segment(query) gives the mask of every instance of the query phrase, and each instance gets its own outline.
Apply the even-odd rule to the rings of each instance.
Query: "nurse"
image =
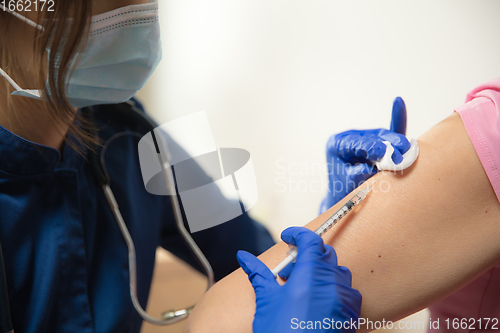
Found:
[[[94,182],[87,161],[90,146],[106,141],[115,134],[128,130],[145,134],[147,130],[139,124],[119,124],[105,117],[120,103],[120,107],[136,107],[144,111],[140,103],[131,97],[144,85],[161,58],[158,19],[158,3],[145,0],[114,0],[46,1],[44,8],[30,8],[4,8],[0,10],[0,66],[6,79],[0,87],[0,240],[3,248],[12,320],[16,332],[139,332],[142,321],[130,301],[127,249],[102,190]],[[286,240],[308,250],[301,252],[290,283],[281,289],[274,280],[264,281],[256,276],[270,277],[262,264],[249,253],[260,254],[274,244],[268,231],[245,214],[229,222],[192,235],[213,266],[216,279],[220,279],[238,267],[236,252],[242,250],[237,257],[257,288],[266,286],[267,296],[287,295],[293,286],[310,285],[308,292],[326,287],[330,290],[343,290],[339,304],[352,306],[352,316],[359,314],[360,294],[350,287],[350,272],[337,266],[333,248],[324,246],[320,238],[300,228],[283,234]],[[136,154],[138,139],[129,137],[113,147],[106,161],[115,195],[136,246],[139,302],[145,308],[151,282],[156,248],[162,246],[195,267],[196,263],[176,231],[170,200],[166,197],[150,195],[144,188]],[[266,316],[258,318],[257,324],[272,328],[267,306],[261,301],[256,304]],[[323,275],[314,277],[300,264],[312,261]],[[282,309],[289,314],[298,311],[305,316],[310,308]],[[337,274],[341,277],[337,284],[320,282]],[[92,133],[96,128],[102,141],[98,141]],[[94,121],[84,116],[90,108]],[[311,300],[313,308],[323,303]]]

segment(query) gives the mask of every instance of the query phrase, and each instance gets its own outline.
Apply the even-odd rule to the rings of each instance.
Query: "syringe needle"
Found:
[[[371,189],[380,179],[381,178],[379,178],[369,186],[370,191]]]

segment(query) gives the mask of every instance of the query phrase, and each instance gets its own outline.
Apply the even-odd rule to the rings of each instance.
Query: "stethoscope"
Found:
[[[110,186],[110,177],[106,167],[105,160],[106,152],[111,142],[120,137],[128,135],[136,136],[142,138],[145,134],[129,131],[125,131],[114,135],[105,143],[101,151],[100,158],[97,153],[97,149],[90,153],[88,157],[89,165],[95,180],[99,186],[101,186],[125,241],[128,249],[129,275],[129,286],[131,299],[134,307],[144,321],[157,325],[167,325],[175,323],[186,318],[194,307],[194,305],[184,309],[167,311],[162,314],[162,319],[154,318],[147,314],[140,304],[137,297],[136,262],[136,257],[134,243],[126,225]],[[135,105],[133,101],[128,101],[124,103],[111,106],[103,109],[107,109],[110,117],[117,121],[126,122],[146,128],[151,134],[155,144],[156,154],[164,176],[167,188],[172,195],[170,196],[177,227],[184,239],[199,261],[208,277],[207,290],[214,284],[214,276],[212,268],[210,264],[185,227],[175,186],[175,181],[170,163],[170,155],[165,142],[164,145],[164,152],[160,155],[160,150],[157,143],[154,129],[159,126],[146,115]]]
[[[149,323],[157,325],[169,325],[187,318],[194,306],[183,309],[164,312],[161,319],[154,318],[147,314],[138,301],[137,292],[137,275],[135,246],[122,215],[110,185],[111,178],[106,167],[105,160],[106,152],[111,142],[120,137],[131,135],[142,138],[145,134],[129,131],[124,131],[116,134],[106,141],[100,153],[93,147],[88,156],[88,161],[94,180],[103,190],[111,210],[128,248],[129,278],[129,287],[131,299],[134,307],[143,320]],[[159,127],[132,102],[131,100],[121,104],[111,105],[107,108],[101,108],[113,121],[137,125],[147,129],[152,135],[155,145],[158,161],[161,167],[170,196],[177,227],[184,239],[199,261],[208,278],[207,291],[214,283],[214,274],[210,264],[185,227],[175,186],[175,181],[170,163],[170,155],[165,143],[163,149],[167,150],[161,154],[156,140],[154,128]],[[0,245],[0,333],[14,333],[12,325],[3,257]],[[86,108],[81,111],[87,113],[88,118],[92,116],[92,108]]]

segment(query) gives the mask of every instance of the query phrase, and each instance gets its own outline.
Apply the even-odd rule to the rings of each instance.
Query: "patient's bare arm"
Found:
[[[380,180],[365,200],[324,236],[325,242],[333,246],[337,252],[339,265],[347,266],[352,272],[354,288],[358,289],[363,297],[361,316],[373,320],[398,320],[429,305],[466,284],[500,260],[500,205],[470,141],[459,115],[455,113],[423,135],[419,140],[420,154],[416,162],[402,174],[380,173],[368,181]],[[187,323],[186,330],[192,332],[251,332],[255,303],[254,292],[244,272],[240,268],[216,284],[197,305]],[[281,242],[259,257],[273,269],[285,256],[288,246]],[[342,201],[306,226],[313,230],[346,200]]]

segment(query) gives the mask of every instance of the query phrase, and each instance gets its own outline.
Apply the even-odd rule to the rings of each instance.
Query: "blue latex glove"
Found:
[[[365,181],[378,172],[373,163],[383,157],[387,148],[382,141],[389,141],[395,147],[394,152],[391,157],[395,164],[399,164],[403,159],[402,155],[410,148],[410,144],[405,136],[407,119],[406,108],[403,100],[399,96],[393,102],[392,116],[390,130],[383,129],[361,130],[352,130],[344,132],[331,136],[327,143],[327,162],[329,181],[329,187],[328,192],[320,207],[320,214],[324,212],[347,195]]]
[[[338,266],[335,251],[331,246],[323,244],[322,238],[310,230],[302,227],[292,227],[284,230],[281,236],[283,241],[298,247],[298,256],[286,285],[280,286],[267,266],[254,256],[244,251],[239,251],[236,256],[242,268],[248,275],[256,294],[256,311],[253,323],[253,332],[257,333],[276,332],[280,333],[310,331],[305,329],[308,321],[321,321],[322,328],[313,332],[332,332],[336,322],[348,322],[342,332],[355,332],[354,326],[349,330],[351,323],[357,324],[360,313],[361,301],[361,294],[351,287],[351,272],[345,267]]]

